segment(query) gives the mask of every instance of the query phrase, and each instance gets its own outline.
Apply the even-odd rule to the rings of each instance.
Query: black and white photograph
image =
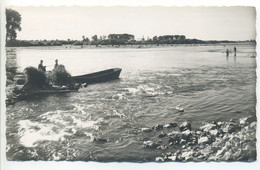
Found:
[[[118,6],[79,6],[52,6],[16,5],[7,3],[4,9],[6,21],[2,22],[5,28],[3,50],[5,51],[4,76],[0,80],[5,82],[4,96],[5,116],[5,150],[1,150],[5,155],[7,161],[56,161],[69,161],[98,162],[165,163],[172,162],[188,164],[192,162],[247,162],[252,163],[257,161],[256,137],[257,121],[256,109],[257,101],[256,89],[257,75],[256,6],[250,6]]]

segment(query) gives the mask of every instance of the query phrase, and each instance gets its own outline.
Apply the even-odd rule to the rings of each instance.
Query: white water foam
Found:
[[[43,141],[58,141],[64,139],[64,135],[69,136],[75,134],[79,130],[83,129],[87,130],[86,128],[97,130],[99,129],[98,123],[104,119],[100,118],[97,120],[91,120],[91,116],[86,116],[87,114],[82,107],[76,107],[72,110],[66,111],[61,110],[51,111],[45,113],[37,118],[37,123],[29,120],[20,120],[18,123],[20,127],[19,128],[18,133],[20,137],[20,143],[26,147],[34,147],[36,144],[36,142]],[[84,134],[92,139],[93,138],[92,134],[86,131]]]
[[[126,117],[126,115],[122,113],[120,113],[116,110],[113,110],[113,114],[119,116],[120,118],[125,117]]]
[[[17,123],[21,126],[20,127],[18,131],[19,136],[21,136],[20,141],[20,143],[26,147],[33,147],[36,142],[39,141],[47,140],[50,141],[58,141],[62,136],[67,135],[69,134],[63,131],[55,132],[54,129],[58,128],[57,126],[53,125],[41,124],[36,122],[32,122],[29,120],[22,120]]]
[[[127,96],[123,93],[117,93],[119,94],[114,94],[112,97],[112,99],[119,100],[128,100]]]
[[[125,88],[125,90],[126,90],[130,93],[135,94],[140,91],[140,89],[134,88]]]

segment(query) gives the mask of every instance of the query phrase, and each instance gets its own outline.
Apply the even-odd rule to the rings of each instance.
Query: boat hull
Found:
[[[21,92],[21,94],[19,96],[20,99],[27,98],[25,97],[41,96],[56,94],[63,94],[72,92],[76,92],[79,90],[74,89],[76,90],[37,90],[25,91]]]
[[[34,94],[53,94],[66,93],[75,92],[79,90],[38,90],[36,91],[32,91],[29,93]]]
[[[114,69],[110,69],[102,71],[89,74],[82,75],[78,76],[74,76],[72,77],[75,82],[80,83],[85,83],[89,84],[100,83],[109,81],[113,80],[118,79],[122,69],[120,68],[112,68]]]

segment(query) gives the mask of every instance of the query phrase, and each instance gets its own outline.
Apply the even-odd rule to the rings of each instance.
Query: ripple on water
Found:
[[[37,121],[29,120],[20,120],[18,123],[19,127],[18,134],[20,137],[20,143],[27,147],[31,147],[36,146],[38,142],[43,141],[60,141],[63,137],[81,134],[87,136],[91,139],[93,138],[92,133],[94,131],[99,131],[99,124],[102,120],[102,118],[97,119],[92,121],[92,117],[86,113],[82,107],[77,105],[73,105],[75,106],[73,110],[62,110],[50,111],[43,114],[37,117]]]
[[[194,129],[200,121],[227,120],[244,116],[251,110],[254,114],[256,101],[255,92],[255,59],[238,56],[236,64],[232,60],[226,61],[226,57],[216,52],[202,53],[193,51],[186,53],[185,49],[177,53],[173,50],[168,52],[162,51],[155,53],[148,53],[141,57],[135,56],[130,60],[146,58],[151,62],[139,62],[145,66],[132,67],[122,56],[117,58],[122,64],[126,63],[119,81],[90,85],[86,88],[80,89],[78,93],[71,93],[64,95],[54,95],[20,102],[11,107],[7,108],[7,146],[9,159],[25,160],[24,155],[29,161],[30,157],[35,157],[35,150],[38,155],[37,160],[102,160],[113,161],[117,160],[132,161],[154,161],[155,155],[161,155],[162,150],[150,150],[143,147],[143,140],[152,139],[153,135],[157,138],[160,132],[140,133],[141,128],[154,126],[160,124],[175,122],[191,121]],[[103,53],[93,58],[98,59],[108,59],[113,61],[114,53],[102,58]],[[89,54],[84,51],[80,55]],[[162,62],[158,65],[157,58]],[[127,52],[132,54],[132,49]],[[179,111],[184,107],[184,112]],[[22,57],[26,57],[28,51]],[[101,139],[96,141],[92,139]]]

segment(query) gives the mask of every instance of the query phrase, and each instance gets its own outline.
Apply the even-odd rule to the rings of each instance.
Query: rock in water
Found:
[[[165,133],[161,133],[160,135],[159,133],[159,138],[162,138],[166,136],[166,134]]]
[[[163,125],[159,124],[157,124],[154,128],[154,129],[159,130],[163,129]]]
[[[223,122],[217,122],[217,126],[220,127],[225,123]]]
[[[146,146],[144,147],[151,148],[156,148],[160,145],[158,144],[157,144],[151,141],[145,141],[142,143]]]
[[[160,145],[162,146],[158,146],[157,149],[161,149],[164,150],[168,148],[168,146],[164,145]]]
[[[177,106],[174,108],[180,112],[184,112],[184,108],[180,107],[181,106]]]
[[[141,130],[144,132],[150,132],[154,129],[150,128],[142,128]]]
[[[185,122],[182,123],[179,128],[180,128],[180,131],[191,130],[191,123],[189,123],[185,121]]]
[[[99,138],[94,138],[94,141],[100,143],[105,143],[109,141],[107,139]]]
[[[143,144],[147,147],[148,145],[148,147],[153,145],[154,143],[151,141],[144,141]]]
[[[255,121],[256,121],[256,117],[255,116],[252,116],[248,117],[239,119],[239,124],[242,126],[247,125]]]

